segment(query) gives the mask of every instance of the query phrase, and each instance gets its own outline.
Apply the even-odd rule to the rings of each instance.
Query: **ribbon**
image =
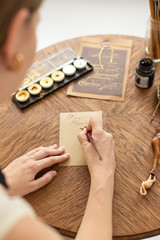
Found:
[[[114,52],[113,46],[116,45],[114,46],[126,47],[130,47],[128,48],[132,47],[130,45],[126,45],[118,43],[119,44],[110,41],[108,40],[103,40],[99,42],[100,41],[96,41],[92,40],[94,41],[90,40],[84,39],[80,41],[90,43],[97,44],[101,44],[101,48],[99,54],[99,64],[102,70],[104,70],[104,68],[102,64],[102,54],[105,48],[107,49],[111,49],[110,63],[112,63],[113,62]]]
[[[111,49],[111,53],[110,62],[111,64],[113,60],[114,51],[113,53],[113,48],[111,44],[112,43],[106,40],[103,40],[101,43],[102,47],[99,53],[99,63],[101,67],[102,70],[104,70],[104,68],[101,61],[102,57],[102,54],[105,48],[110,48]]]

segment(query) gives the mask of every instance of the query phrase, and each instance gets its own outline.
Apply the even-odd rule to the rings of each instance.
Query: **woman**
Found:
[[[17,196],[23,196],[43,186],[51,181],[56,174],[56,171],[50,171],[37,180],[34,180],[35,175],[42,169],[65,160],[69,159],[69,154],[64,154],[64,147],[59,148],[55,145],[47,147],[42,147],[35,149],[21,157],[15,160],[4,169],[2,171],[2,183],[5,185],[0,184],[0,240],[16,240],[21,239],[25,240],[32,239],[36,240],[63,239],[54,229],[45,224],[39,219],[35,215],[33,210],[24,200]],[[99,120],[93,115],[88,125],[78,136],[80,142],[84,153],[84,157],[87,163],[91,178],[91,184],[88,202],[86,208],[84,216],[76,238],[80,240],[84,239],[91,240],[107,240],[112,239],[112,203],[114,179],[115,162],[114,157],[114,146],[112,136],[104,131],[101,127]],[[36,27],[39,20],[39,10],[42,0],[0,0],[0,86],[3,90],[0,96],[0,101],[3,102],[8,93],[8,97],[17,87],[20,82],[24,77],[26,71],[32,62],[36,45],[36,36],[35,38]],[[93,147],[86,137],[87,131],[91,131],[96,145],[103,157],[103,161],[100,161]]]

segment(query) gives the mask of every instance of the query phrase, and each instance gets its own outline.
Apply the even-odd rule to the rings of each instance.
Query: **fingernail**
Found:
[[[51,171],[50,173],[52,177],[56,176],[57,174],[57,172],[55,171]]]
[[[56,148],[57,148],[57,144],[55,144],[51,147]]]
[[[63,146],[61,147],[60,148],[60,149],[64,149],[64,146]]]
[[[86,126],[83,130],[84,133],[88,132],[87,131]]]
[[[65,154],[63,155],[67,157],[71,154],[67,153]]]
[[[57,148],[57,144],[55,144],[50,146],[48,147],[50,148]]]

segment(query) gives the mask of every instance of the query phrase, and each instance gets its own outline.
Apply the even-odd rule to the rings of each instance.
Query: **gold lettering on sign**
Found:
[[[94,73],[89,75],[82,79],[80,79],[77,83],[77,89],[79,85],[79,90],[83,92],[93,93],[105,95],[106,94],[113,95],[122,96],[123,82],[124,76],[124,72],[126,60],[126,50],[114,50],[113,59],[112,64],[110,61],[110,50],[104,50],[102,57],[102,63],[104,67],[104,69],[102,69],[99,63],[98,58],[99,49],[92,48],[86,49],[84,46],[83,53],[83,54],[87,55],[85,57],[90,60],[94,68]]]
[[[113,51],[110,49],[104,47],[103,52],[99,58],[101,47],[95,47],[85,46],[84,43],[81,47],[81,54],[93,67],[93,71],[87,75],[74,82],[69,88],[67,94],[75,96],[92,98],[101,99],[111,100],[124,101],[126,86],[130,54],[131,48],[123,48],[113,47]],[[112,54],[112,62],[111,59],[111,52]]]

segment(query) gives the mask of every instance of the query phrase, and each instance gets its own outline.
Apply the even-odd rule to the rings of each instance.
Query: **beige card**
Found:
[[[85,161],[84,160],[82,149],[77,137],[78,134],[86,125],[87,127],[90,117],[94,114],[98,116],[101,122],[102,122],[102,113],[103,112],[99,111],[97,112],[77,112],[61,113],[60,116],[60,137],[59,146],[65,146],[65,152],[69,152],[70,154],[70,159],[60,164],[60,166],[73,166],[86,165]]]

